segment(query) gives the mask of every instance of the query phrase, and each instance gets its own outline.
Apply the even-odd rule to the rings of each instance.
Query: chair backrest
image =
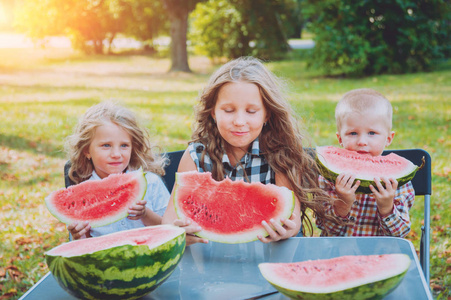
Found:
[[[405,158],[409,160],[413,163],[418,166],[422,165],[422,160],[424,157],[425,163],[422,169],[418,170],[413,179],[412,184],[415,190],[415,195],[431,195],[432,191],[431,176],[431,157],[428,152],[422,149],[405,149],[401,150],[384,150],[383,155],[394,153]]]
[[[185,151],[183,150],[179,150],[181,151],[168,152],[166,153],[169,159],[169,164],[166,166],[165,171],[166,172],[164,176],[163,175],[163,180],[169,192],[171,192],[175,182],[175,175],[177,171],[179,163],[183,154]]]
[[[384,155],[393,152],[411,161],[418,166],[420,166],[424,163],[423,167],[416,172],[415,176],[411,181],[415,191],[415,195],[420,195],[424,196],[424,203],[423,220],[424,224],[421,228],[420,252],[419,256],[422,269],[427,283],[429,284],[430,274],[430,201],[431,203],[430,197],[432,193],[431,161],[431,157],[427,151],[420,149],[406,149],[404,150],[390,150],[384,151]]]

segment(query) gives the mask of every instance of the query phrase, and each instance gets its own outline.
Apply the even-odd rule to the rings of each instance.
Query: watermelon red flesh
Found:
[[[385,254],[387,255],[351,256],[345,256],[329,259],[289,263],[263,263],[259,265],[260,270],[265,279],[269,281],[273,286],[284,294],[290,297],[298,297],[304,299],[338,299],[354,299],[381,298],[398,285],[407,271],[410,265],[410,258],[404,254]]]
[[[46,260],[49,268],[58,283],[69,293],[79,298],[94,299],[134,299],[142,297],[155,289],[170,276],[182,258],[185,247],[185,229],[169,225],[160,225],[117,232],[99,237],[73,241],[59,246],[46,253]]]
[[[78,221],[88,221],[92,227],[97,227],[109,224],[128,216],[128,210],[131,205],[142,199],[146,191],[147,185],[144,173],[140,170],[123,174],[113,174],[101,180],[89,180],[65,189],[61,189],[50,194],[45,200],[47,206],[49,210],[56,218],[65,223],[68,224]]]
[[[267,223],[271,219],[289,218],[294,208],[294,197],[293,192],[286,188],[270,184],[266,185],[259,183],[246,183],[242,181],[233,181],[228,178],[219,182],[213,180],[210,173],[192,172],[176,173],[176,186],[174,200],[176,211],[180,219],[188,218],[200,225],[202,229],[197,235],[217,242],[232,243],[248,242],[257,239],[257,235],[267,236],[267,232],[263,228],[261,223],[264,219]]]
[[[325,146],[316,148],[317,154],[317,160],[319,164],[322,175],[330,181],[335,182],[336,177],[342,173],[354,174],[357,179],[361,181],[358,192],[371,193],[369,185],[374,183],[373,181],[375,177],[380,177],[395,178],[398,182],[398,186],[402,186],[413,178],[418,168],[418,167],[408,160],[396,154],[392,153],[385,156],[372,156],[368,154],[360,154],[356,151],[352,151],[331,146]]]

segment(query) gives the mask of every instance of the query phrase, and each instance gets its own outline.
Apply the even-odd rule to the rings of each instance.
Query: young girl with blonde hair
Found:
[[[317,176],[317,166],[314,160],[303,148],[305,137],[300,131],[292,110],[281,90],[281,83],[259,60],[251,57],[245,57],[228,62],[215,72],[200,96],[197,108],[195,129],[190,143],[181,160],[178,170],[180,172],[195,170],[202,172],[211,172],[214,179],[222,180],[226,177],[236,180],[276,184],[293,190],[297,200],[291,219],[271,220],[270,225],[263,220],[262,224],[268,233],[268,237],[258,236],[262,242],[270,242],[297,236],[303,222],[312,234],[312,223],[306,212],[307,208],[311,209],[317,218],[324,218],[324,202],[329,200],[327,194],[318,187]],[[188,234],[187,239],[188,244],[199,242],[207,243],[207,240],[191,235],[202,229],[189,221],[177,219],[173,204],[170,200],[162,222],[184,227]],[[305,234],[305,226],[301,230]]]
[[[73,134],[66,139],[66,150],[70,157],[71,166],[69,170],[69,177],[71,181],[77,184],[87,180],[100,180],[111,174],[127,172],[143,168],[148,186],[143,200],[130,207],[128,217],[109,225],[95,228],[91,228],[88,222],[77,222],[69,225],[68,229],[73,239],[104,235],[108,233],[151,225],[161,224],[161,220],[169,199],[169,193],[160,176],[164,175],[164,169],[167,159],[153,152],[155,147],[151,145],[147,131],[139,125],[133,112],[126,108],[110,101],[106,101],[89,108],[80,120]]]

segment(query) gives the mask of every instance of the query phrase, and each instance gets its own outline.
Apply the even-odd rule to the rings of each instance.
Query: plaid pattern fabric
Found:
[[[244,174],[246,174],[250,182],[260,182],[264,184],[270,183],[275,184],[275,173],[270,167],[264,156],[260,154],[259,143],[257,138],[252,144],[250,152],[247,152],[236,166],[232,166],[226,153],[224,153],[222,161],[226,173],[225,177],[227,177],[234,181],[240,180],[247,181]],[[199,172],[211,172],[212,168],[212,163],[210,158],[207,153],[204,158],[204,168],[201,167],[200,160],[202,156],[202,152],[205,147],[202,143],[189,143],[188,150],[191,157],[195,163]]]
[[[372,194],[356,194],[356,200],[352,206],[348,215],[344,218],[338,217],[347,222],[347,224],[343,225],[336,224],[332,221],[316,220],[317,227],[322,230],[321,236],[388,236],[405,237],[410,231],[411,224],[409,216],[409,209],[413,206],[415,193],[411,182],[409,182],[398,188],[394,200],[394,208],[392,214],[383,218],[379,214],[377,208],[376,200]],[[322,188],[327,191],[333,199],[338,199],[334,184],[323,177],[319,175],[319,183]],[[331,215],[338,216],[336,215],[332,204],[326,206],[326,212]]]

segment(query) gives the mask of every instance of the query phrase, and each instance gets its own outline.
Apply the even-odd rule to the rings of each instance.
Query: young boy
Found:
[[[337,217],[342,220],[342,224],[318,220],[317,225],[322,231],[321,236],[388,236],[405,237],[410,231],[409,211],[414,202],[414,191],[411,182],[399,187],[395,178],[374,178],[376,185],[370,187],[372,194],[356,194],[355,192],[360,183],[358,180],[354,183],[355,175],[351,174],[339,174],[335,183],[330,182],[323,177],[319,178],[320,186],[325,189],[335,201],[326,207],[327,213]],[[373,156],[381,155],[385,147],[390,145],[395,134],[392,130],[392,107],[390,103],[383,95],[372,89],[356,89],[346,93],[336,106],[335,115],[337,130],[336,134],[340,145],[346,149]],[[385,188],[380,182],[382,180],[385,184]]]

